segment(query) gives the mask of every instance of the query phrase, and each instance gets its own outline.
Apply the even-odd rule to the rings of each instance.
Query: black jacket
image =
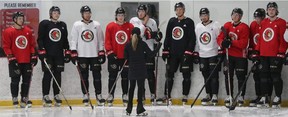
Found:
[[[147,72],[146,65],[145,53],[147,57],[155,57],[156,54],[159,50],[162,44],[158,44],[158,45],[154,51],[151,51],[147,44],[141,39],[139,39],[136,51],[133,51],[132,46],[131,40],[130,42],[126,44],[124,52],[124,56],[127,61],[128,61],[129,65],[128,79],[131,80],[133,80],[144,79],[148,77]]]

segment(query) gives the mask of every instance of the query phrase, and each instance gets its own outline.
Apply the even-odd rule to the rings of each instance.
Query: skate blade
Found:
[[[113,103],[108,103],[108,107],[112,107],[113,105]]]
[[[238,107],[241,107],[245,104],[240,104],[239,102]]]
[[[145,112],[142,113],[136,115],[139,116],[147,116],[149,114]]]
[[[250,103],[249,106],[250,107],[256,107],[258,106],[254,103]]]
[[[84,106],[89,106],[89,104],[87,103],[83,103]]]
[[[98,101],[96,106],[102,107],[100,106],[105,106],[105,103],[99,103],[101,102],[98,103]]]
[[[211,104],[214,106],[217,106],[219,104],[215,102]]]
[[[211,104],[208,102],[201,102],[202,106],[209,106]]]
[[[278,109],[282,107],[279,105],[272,105],[273,110],[274,109]]]
[[[43,107],[52,107],[52,104],[43,104]]]
[[[262,109],[266,108],[269,108],[269,104],[260,104],[262,105],[257,104],[258,109],[259,108],[264,108]]]
[[[57,107],[61,107],[61,103],[55,103],[54,106]]]

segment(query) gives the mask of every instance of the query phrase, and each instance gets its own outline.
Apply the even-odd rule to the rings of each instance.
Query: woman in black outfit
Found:
[[[154,51],[151,51],[146,43],[142,41],[141,37],[140,36],[140,29],[136,27],[132,30],[132,40],[128,43],[126,44],[124,52],[124,56],[127,61],[129,61],[129,68],[128,77],[130,84],[129,92],[128,105],[126,110],[126,114],[129,115],[131,114],[133,106],[133,99],[135,87],[137,81],[138,88],[138,92],[137,99],[138,97],[137,111],[137,115],[143,116],[147,116],[148,114],[144,108],[143,106],[142,99],[143,92],[144,88],[145,79],[148,77],[146,69],[145,60],[145,56],[148,57],[154,57],[159,50],[162,44],[163,43],[159,43]]]

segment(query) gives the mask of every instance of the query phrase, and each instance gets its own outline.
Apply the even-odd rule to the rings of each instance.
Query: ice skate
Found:
[[[224,102],[226,107],[229,107],[230,105],[230,99],[234,99],[230,96],[228,96],[225,100]]]
[[[275,96],[272,103],[272,108],[276,109],[281,107],[281,97]]]
[[[52,102],[49,97],[50,96],[47,95],[43,96],[42,103],[43,101],[43,107],[51,107],[52,106]]]
[[[182,102],[183,106],[186,105],[186,104],[188,100],[188,96],[187,95],[183,95]]]
[[[16,108],[18,108],[18,103],[19,105],[18,98],[16,97],[12,97],[13,106]]]
[[[239,96],[237,100],[238,106],[241,107],[244,105],[244,97],[243,96]]]
[[[113,95],[109,95],[107,101],[108,106],[110,107],[114,106],[113,105],[114,96]]]
[[[123,94],[122,96],[123,106],[126,107],[128,103],[128,98],[127,94]]]
[[[97,105],[100,106],[105,106],[105,98],[104,100],[101,94],[97,94],[96,97]]]
[[[151,98],[150,101],[152,105],[156,105],[155,102],[154,102],[156,97],[155,94],[151,94]]]
[[[54,102],[55,102],[54,106],[59,107],[61,106],[62,102],[62,101],[59,94],[58,94],[54,96]]]
[[[265,108],[269,107],[269,100],[267,96],[263,96],[263,98],[262,96],[260,100],[257,104],[257,107],[261,108],[262,107],[267,107]]]
[[[256,107],[258,102],[260,101],[261,97],[257,96],[257,98],[253,100],[250,101],[249,104],[250,107]]]
[[[29,97],[22,97],[21,99],[20,106],[21,108],[25,108],[27,105],[29,109],[30,108],[32,107],[32,102],[27,98]]]
[[[216,94],[213,94],[211,101],[211,103],[214,105],[212,106],[216,106],[218,103],[218,98]]]
[[[85,105],[83,106],[88,106],[89,104],[89,98],[87,94],[84,94],[83,97],[83,101],[81,102]]]
[[[209,103],[211,99],[210,94],[207,94],[206,97],[201,100],[201,104],[204,106],[207,106],[211,104]]]

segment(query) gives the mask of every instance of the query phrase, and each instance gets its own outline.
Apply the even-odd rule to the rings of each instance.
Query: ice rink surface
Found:
[[[148,113],[148,117],[288,117],[288,108],[283,108],[277,109],[267,108],[245,107],[238,107],[233,111],[229,112],[227,108],[223,106],[214,106],[216,107],[208,106],[195,106],[191,109],[189,105],[185,106],[145,106]],[[92,110],[91,107],[84,107],[80,105],[74,106],[72,112],[68,107],[64,105],[61,107],[56,107],[46,108],[38,106],[32,107],[27,110],[20,108],[16,109],[12,107],[0,107],[0,117],[129,117],[125,113],[125,107],[116,106],[114,107],[97,107]],[[131,116],[133,117],[137,115],[134,107]]]

